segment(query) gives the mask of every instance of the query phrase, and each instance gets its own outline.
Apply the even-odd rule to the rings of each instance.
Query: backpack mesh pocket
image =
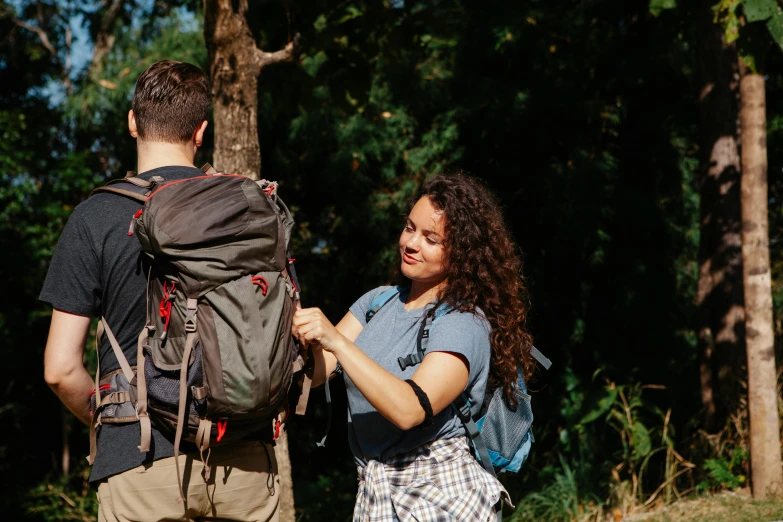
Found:
[[[516,452],[521,445],[526,435],[530,430],[533,420],[533,415],[529,396],[522,393],[516,393],[518,404],[514,410],[510,409],[504,400],[502,388],[497,388],[494,392],[486,413],[481,431],[481,435],[488,449],[496,452],[506,459],[512,460]]]
[[[160,369],[154,365],[152,358],[148,354],[145,358],[145,378],[150,409],[167,412],[176,416],[178,409],[180,386],[180,370],[172,371]],[[193,362],[188,369],[187,380],[188,393],[191,386],[203,386],[202,360],[201,355],[201,346],[199,342],[193,350],[194,358]],[[190,404],[188,409],[189,415],[203,417],[206,413],[206,399],[194,399],[188,394]]]

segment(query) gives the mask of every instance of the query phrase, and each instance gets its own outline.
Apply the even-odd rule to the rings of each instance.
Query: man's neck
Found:
[[[195,167],[194,162],[195,148],[191,142],[183,143],[149,142],[137,140],[137,173],[143,173],[160,167],[173,166],[178,166]]]

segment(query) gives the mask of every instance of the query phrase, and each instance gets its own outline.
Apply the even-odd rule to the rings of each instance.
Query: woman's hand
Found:
[[[294,315],[292,329],[293,334],[300,342],[316,344],[325,350],[334,353],[346,339],[330,322],[319,308],[308,308],[297,310]]]

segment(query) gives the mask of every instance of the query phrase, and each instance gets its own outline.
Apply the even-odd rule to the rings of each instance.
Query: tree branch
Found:
[[[70,50],[72,37],[70,27],[66,27],[66,60],[64,64],[48,37],[47,33],[39,26],[34,26],[16,18],[12,18],[12,22],[16,25],[31,32],[36,34],[44,48],[48,51],[55,60],[59,67],[63,83],[66,89],[66,93],[70,96],[72,88],[70,78]]]
[[[51,43],[46,33],[42,28],[28,24],[25,22],[15,18],[12,19],[14,24],[36,34],[42,44],[58,62],[62,65],[55,49]]]
[[[283,62],[294,62],[298,60],[301,53],[300,34],[298,33],[294,36],[293,40],[288,43],[285,48],[271,53],[262,51],[256,47],[255,50],[255,63],[262,69],[267,66]]]

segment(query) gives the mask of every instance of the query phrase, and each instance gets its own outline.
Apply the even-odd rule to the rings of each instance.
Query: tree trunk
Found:
[[[247,0],[205,0],[205,15],[204,32],[209,59],[214,113],[215,139],[213,163],[219,171],[242,174],[256,180],[260,179],[261,159],[257,121],[258,115],[258,77],[265,66],[285,61],[295,61],[298,56],[298,36],[282,50],[272,53],[263,52],[257,47],[246,19],[248,5]],[[287,434],[283,431],[275,447],[280,483],[280,522],[295,522],[293,487],[287,440]]]
[[[289,450],[287,434],[287,430],[281,430],[280,437],[276,440],[275,453],[278,465],[278,471],[280,478],[281,489],[280,496],[280,522],[294,522],[296,519],[294,501],[291,464],[289,454]]]
[[[780,494],[783,482],[777,399],[777,378],[775,361],[769,249],[765,85],[763,76],[749,72],[740,60],[742,72],[740,87],[741,99],[741,145],[742,181],[741,186],[742,208],[742,246],[744,291],[745,295],[748,378],[748,397],[750,424],[750,449],[753,495],[757,500]]]
[[[220,171],[243,174],[253,179],[260,179],[261,158],[257,123],[258,113],[258,98],[257,93],[258,77],[263,67],[284,61],[293,61],[297,58],[296,39],[288,44],[285,49],[272,53],[262,52],[256,45],[246,19],[247,0],[205,0],[205,38],[209,56],[215,129],[214,162]]]
[[[736,49],[733,44],[725,45],[722,27],[714,22],[713,0],[702,0],[697,25],[701,149],[700,200],[700,214],[699,273],[696,316],[700,359],[701,394],[705,427],[710,433],[721,428],[729,415],[738,405],[740,370],[745,358],[742,270],[740,191],[740,161],[738,143],[738,99],[739,75]]]

